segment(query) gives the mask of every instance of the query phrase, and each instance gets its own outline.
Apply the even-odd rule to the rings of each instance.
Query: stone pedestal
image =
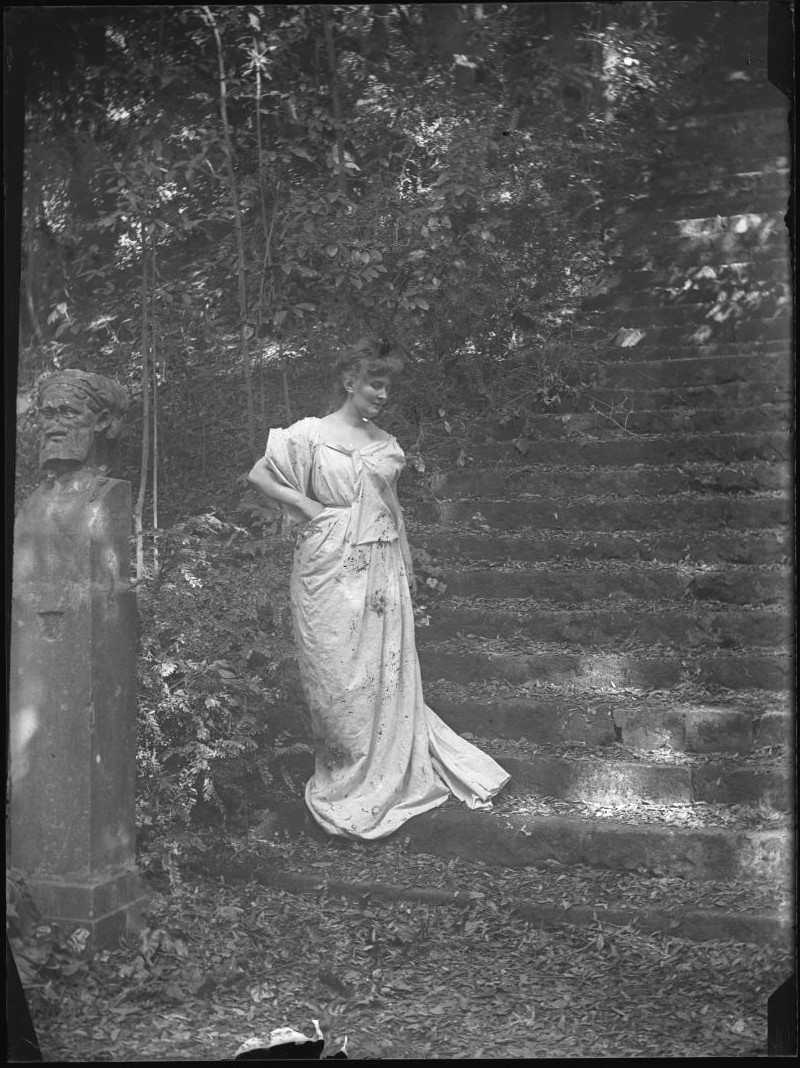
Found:
[[[44,483],[22,507],[15,524],[10,693],[10,863],[22,873],[45,919],[88,928],[98,943],[108,942],[124,930],[145,904],[146,889],[135,867],[136,689],[136,608],[129,578],[130,484],[84,469]]]

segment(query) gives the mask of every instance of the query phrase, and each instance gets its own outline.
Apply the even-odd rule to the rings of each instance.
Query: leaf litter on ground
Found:
[[[403,840],[382,844],[319,842],[306,837],[265,841],[254,831],[244,838],[212,842],[201,856],[223,870],[254,870],[254,865],[318,872],[317,887],[296,893],[186,870],[153,898],[145,931],[95,955],[83,975],[52,980],[46,999],[36,987],[28,992],[46,1060],[210,1060],[230,1058],[243,1040],[284,1025],[306,1031],[315,1017],[334,1044],[346,1036],[353,1058],[469,1058],[473,1057],[758,1055],[766,1050],[766,999],[792,969],[790,955],[779,948],[728,942],[697,943],[602,922],[602,909],[591,926],[548,926],[517,917],[505,906],[514,896],[614,903],[641,899],[646,886],[654,903],[680,908],[689,888],[683,880],[551,865],[522,872],[405,853]],[[325,884],[334,878],[464,890],[464,903],[446,904],[339,895]],[[753,907],[754,887],[708,885],[706,897],[692,886],[692,905]]]

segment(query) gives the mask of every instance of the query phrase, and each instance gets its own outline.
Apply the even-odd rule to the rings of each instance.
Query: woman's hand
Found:
[[[325,506],[314,500],[304,496],[296,505],[305,517],[307,521],[311,521],[325,509]]]
[[[413,570],[407,570],[407,575],[410,593],[412,598],[415,598],[417,594],[417,581]]]

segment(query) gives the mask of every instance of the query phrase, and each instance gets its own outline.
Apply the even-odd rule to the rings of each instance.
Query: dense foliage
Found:
[[[187,821],[197,802],[231,799],[249,774],[275,788],[275,753],[306,756],[283,597],[289,558],[274,516],[245,494],[244,475],[270,427],[321,410],[327,366],[342,346],[368,330],[393,336],[409,356],[409,375],[390,415],[393,431],[411,448],[452,432],[458,413],[510,417],[579,389],[592,351],[575,311],[601,266],[603,231],[658,148],[660,124],[680,98],[682,73],[692,66],[665,31],[665,4],[412,4],[181,6],[45,9],[29,24],[19,383],[21,411],[36,377],[56,367],[76,366],[120,377],[135,393],[137,414],[122,473],[134,482],[137,574],[143,637],[141,658],[140,803],[143,826],[157,829]],[[35,479],[32,421],[20,419],[18,478],[23,493]]]

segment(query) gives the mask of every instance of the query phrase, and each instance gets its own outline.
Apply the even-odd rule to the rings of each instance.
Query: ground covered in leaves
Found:
[[[276,864],[319,871],[320,884],[300,894],[203,874],[192,864],[163,876],[142,932],[85,961],[77,951],[68,965],[67,943],[42,966],[28,970],[28,995],[46,1061],[229,1060],[243,1040],[286,1024],[310,1034],[316,1017],[335,1048],[346,1035],[351,1058],[440,1058],[745,1055],[766,1053],[766,998],[790,973],[793,963],[781,950],[730,942],[697,943],[598,922],[590,926],[542,926],[514,915],[504,904],[518,873],[482,872],[479,866],[404,855],[401,842],[378,850],[353,843],[340,847],[303,840],[262,842],[251,833],[246,840],[205,845],[207,855]],[[337,895],[325,886],[328,875],[368,878],[376,863],[407,867],[406,879],[431,887],[466,887],[464,903],[438,904]],[[34,931],[24,943],[30,948],[38,938]],[[626,892],[608,883],[610,894]],[[576,887],[562,882],[571,898]]]

